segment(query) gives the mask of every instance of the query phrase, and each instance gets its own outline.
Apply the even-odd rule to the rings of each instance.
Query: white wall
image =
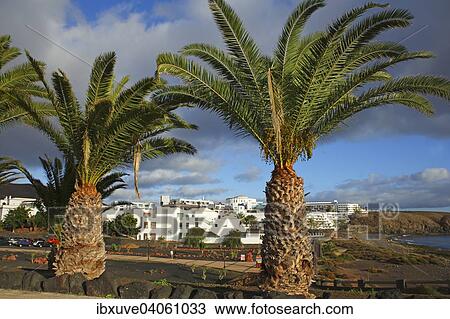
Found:
[[[20,206],[24,206],[30,209],[30,215],[33,216],[38,212],[37,208],[33,205],[36,201],[35,199],[31,198],[21,198],[8,196],[3,199],[0,199],[0,220],[3,220],[10,210],[14,210]]]

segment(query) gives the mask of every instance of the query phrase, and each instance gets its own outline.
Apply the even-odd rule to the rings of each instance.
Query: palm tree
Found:
[[[11,38],[8,34],[0,37],[0,129],[11,123],[26,119],[27,113],[16,105],[14,96],[20,95],[24,98],[33,97],[45,97],[45,89],[36,84],[38,77],[30,63],[17,64],[5,71],[3,69],[8,63],[14,61],[21,54],[19,49],[15,47],[11,47]],[[47,104],[34,102],[35,109],[43,114],[52,114],[52,109]]]
[[[61,70],[52,74],[53,89],[45,82],[43,68],[28,54],[29,60],[47,91],[47,96],[56,112],[57,126],[49,119],[39,114],[27,100],[16,98],[22,108],[28,112],[31,119],[28,124],[41,130],[55,144],[66,160],[73,164],[76,172],[75,191],[70,195],[64,220],[62,246],[57,252],[55,265],[57,275],[79,273],[85,274],[88,279],[99,277],[105,270],[105,248],[102,232],[102,196],[97,189],[111,173],[129,164],[134,167],[136,181],[141,159],[149,159],[178,152],[192,154],[196,151],[193,146],[183,141],[162,134],[177,128],[189,129],[196,128],[171,112],[175,108],[168,106],[160,106],[145,99],[161,84],[153,78],[145,78],[126,89],[128,78],[123,79],[115,85],[114,77],[115,53],[111,52],[99,56],[95,61],[93,66],[85,103],[82,108],[73,92],[70,82]]]
[[[46,181],[45,183],[34,177],[26,168],[21,165],[17,165],[17,169],[24,174],[27,179],[33,186],[39,196],[40,202],[51,216],[64,212],[72,194],[75,190],[76,172],[74,165],[67,161],[64,163],[58,158],[51,159],[47,157],[40,158],[41,165],[45,173]],[[96,187],[103,200],[112,195],[113,192],[127,187],[127,185],[122,178],[128,174],[121,172],[113,172],[103,177],[97,184]]]
[[[265,56],[245,29],[239,17],[224,0],[209,0],[209,6],[226,45],[226,51],[208,44],[192,44],[183,48],[180,54],[163,53],[157,58],[158,74],[165,73],[182,79],[185,85],[177,85],[161,90],[157,96],[159,103],[174,105],[188,104],[216,112],[241,136],[251,136],[259,142],[264,157],[275,165],[272,176],[266,187],[265,232],[262,249],[265,289],[308,295],[308,289],[314,272],[310,244],[305,226],[305,214],[303,181],[294,170],[294,164],[300,159],[309,159],[319,139],[339,127],[347,119],[363,110],[384,105],[400,104],[429,115],[433,113],[432,105],[423,95],[432,95],[449,99],[449,81],[440,77],[419,75],[394,78],[389,72],[389,68],[403,61],[431,58],[430,52],[410,52],[401,44],[374,40],[383,31],[407,27],[413,18],[407,10],[385,9],[385,5],[370,3],[350,10],[322,31],[304,35],[304,26],[314,12],[325,5],[325,0],[306,0],[298,5],[287,20],[272,57]],[[207,64],[207,68],[189,57],[201,60]],[[366,13],[372,9],[379,9],[371,15]]]
[[[10,183],[20,178],[15,170],[16,170],[16,166],[18,162],[9,158],[5,157],[0,157],[0,186],[6,184]]]

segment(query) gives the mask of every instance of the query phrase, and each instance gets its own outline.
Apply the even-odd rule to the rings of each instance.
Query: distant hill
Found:
[[[38,197],[36,192],[34,188],[31,184],[21,184],[10,183],[6,184],[0,185],[0,199],[2,199],[8,196],[14,197],[25,198],[30,198],[37,199]]]
[[[380,218],[380,213],[369,213],[368,216],[361,215],[352,217],[350,223],[353,225],[367,225],[369,228],[369,232],[377,232],[378,228],[378,220],[381,220],[381,231],[385,234],[395,234],[399,235],[406,234],[425,234],[450,233],[450,213],[430,212],[402,212],[394,218]]]

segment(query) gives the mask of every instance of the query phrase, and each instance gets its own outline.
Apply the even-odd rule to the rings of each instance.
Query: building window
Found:
[[[151,222],[151,229],[156,229],[156,222]]]
[[[215,227],[218,227],[218,224],[215,224]]]
[[[186,223],[186,229],[189,229],[189,223]]]
[[[156,240],[156,234],[155,233],[151,233],[150,236],[150,240]]]
[[[182,229],[183,227],[183,225],[180,221],[179,226],[179,228]]]
[[[199,227],[199,223],[197,222],[195,222],[195,227],[198,228]]]
[[[181,233],[179,233],[178,238],[181,239],[183,238],[183,234]]]
[[[148,234],[146,233],[144,233],[143,239],[146,240],[148,239]]]
[[[148,228],[148,222],[144,222],[144,228]]]

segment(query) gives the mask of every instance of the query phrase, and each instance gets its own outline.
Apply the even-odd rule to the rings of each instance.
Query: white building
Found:
[[[336,200],[331,202],[307,202],[306,205],[307,214],[306,217],[309,228],[318,230],[331,229],[337,229],[340,222],[348,223],[351,215],[359,211],[364,212],[359,204],[353,203],[340,203]]]
[[[212,201],[203,199],[188,199],[184,198],[176,199],[172,199],[167,195],[163,195],[160,199],[160,203],[162,206],[171,205],[188,205],[200,207],[210,207],[215,205],[216,204]]]
[[[344,213],[347,215],[351,215],[358,211],[362,211],[361,205],[354,203],[341,203],[335,200],[336,201],[324,202],[306,202],[306,208],[308,212],[335,212]]]
[[[260,244],[264,229],[264,204],[257,203],[256,199],[252,199],[245,196],[239,196],[227,199],[225,204],[217,203],[203,199],[172,199],[168,196],[161,196],[160,205],[152,203],[136,202],[115,206],[104,212],[103,219],[111,220],[126,212],[132,213],[137,220],[140,231],[137,236],[137,240],[155,240],[162,238],[168,241],[183,242],[190,228],[201,228],[205,230],[205,243],[221,243],[231,230],[237,230],[242,234],[241,241],[245,244]],[[312,202],[306,203],[307,210],[306,219],[309,228],[315,230],[334,230],[342,222],[348,222],[351,214],[360,209],[358,204],[335,202]],[[247,216],[254,216],[253,221],[248,220]]]
[[[338,203],[338,212],[347,213],[350,215],[354,214],[354,213],[359,211],[363,211],[363,210],[359,204],[353,203]]]
[[[260,236],[255,234],[254,229],[250,231],[249,227],[243,225],[235,212],[224,205],[214,205],[212,201],[183,199],[171,200],[166,196],[161,196],[161,204],[159,207],[152,203],[139,203],[135,202],[124,205],[114,206],[103,213],[103,220],[111,220],[126,212],[132,213],[134,217],[138,220],[137,227],[141,229],[137,237],[138,240],[156,240],[162,237],[168,241],[176,241],[183,242],[190,228],[201,228],[205,230],[205,243],[220,243],[228,235],[231,230],[238,230],[243,234],[242,238],[242,242],[248,244],[257,244],[261,242]]]
[[[11,211],[21,206],[25,206],[29,209],[32,216],[36,214],[38,210],[35,205],[36,201],[38,197],[32,185],[28,184],[17,184],[9,183],[11,184],[0,185],[0,220],[4,220],[5,216]]]
[[[258,205],[258,203],[256,199],[247,197],[248,196],[240,195],[235,197],[227,198],[226,200],[226,204],[230,206],[234,210],[238,212],[243,212],[243,210],[253,209],[254,207]]]
[[[126,212],[131,213],[137,220],[137,227],[139,228],[144,227],[144,220],[147,215],[155,214],[156,210],[156,204],[149,202],[130,202],[128,203],[119,204],[115,203],[112,203],[112,207],[108,208],[107,210],[103,212],[103,219],[110,221],[114,219],[118,216],[123,214]]]

